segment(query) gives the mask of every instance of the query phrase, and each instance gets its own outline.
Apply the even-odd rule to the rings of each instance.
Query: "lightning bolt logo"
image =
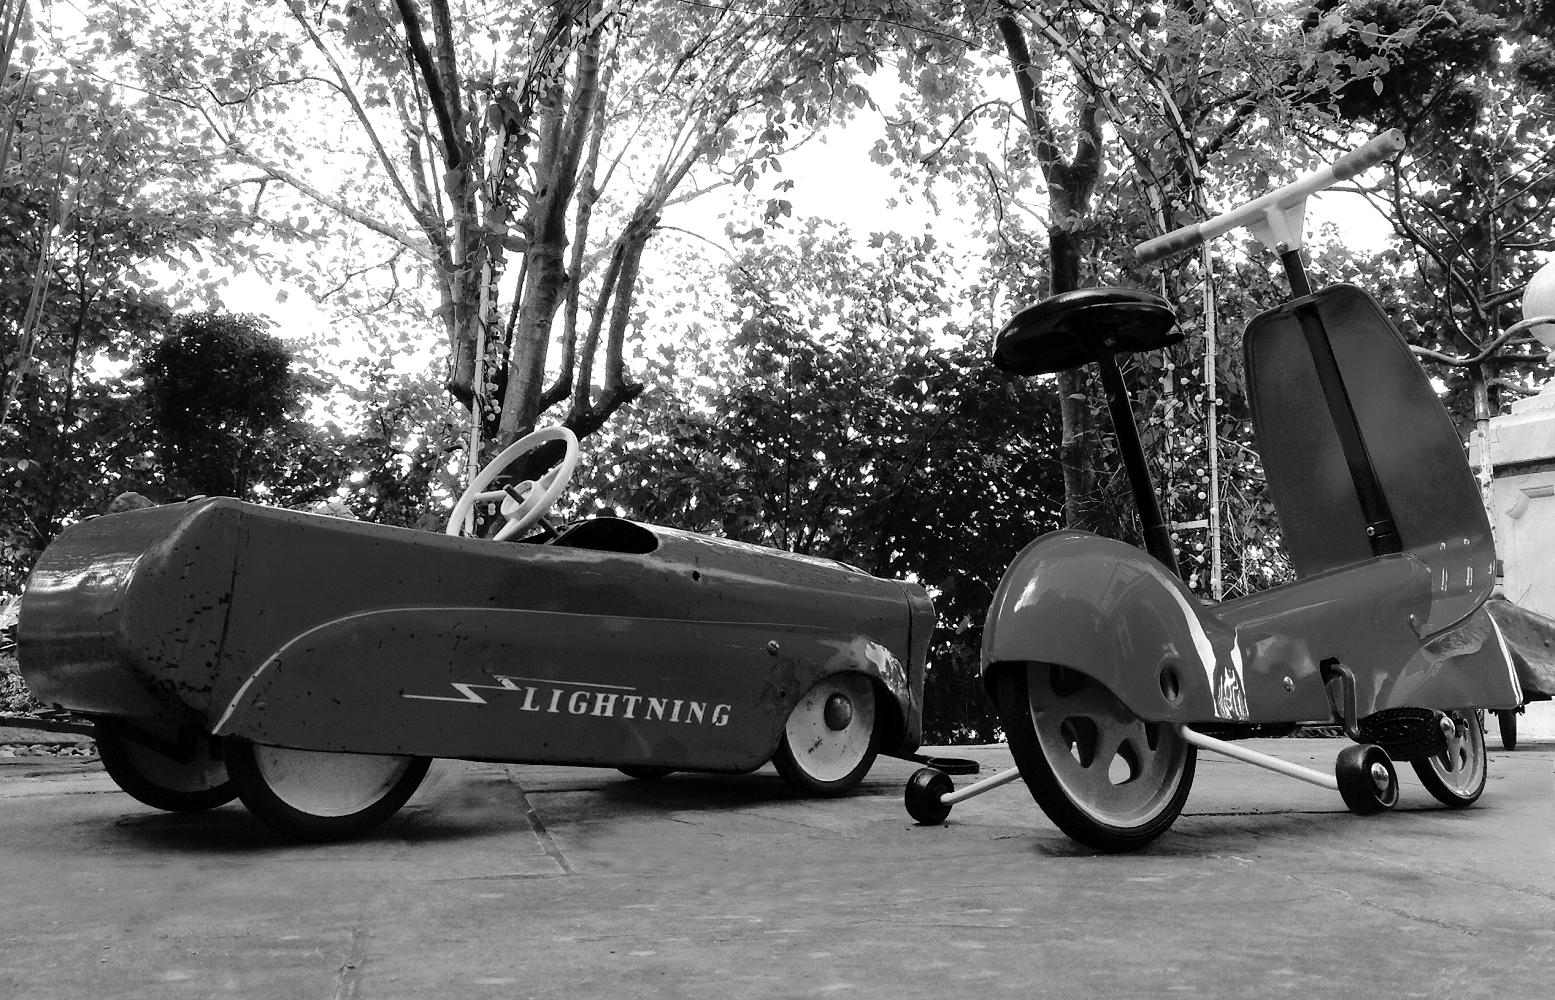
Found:
[[[405,699],[432,700],[467,704],[484,705],[488,704],[487,699],[477,693],[477,689],[514,692],[524,690],[521,686],[514,683],[512,678],[498,676],[499,684],[479,684],[463,682],[450,682],[452,686],[462,697],[415,694],[404,694]]]
[[[494,675],[499,684],[486,684],[466,682],[449,682],[451,687],[459,692],[459,696],[414,694],[402,693],[402,697],[409,699],[440,701],[483,706],[489,703],[487,698],[476,692],[480,690],[508,692],[538,691],[534,686],[528,688],[515,682],[524,681],[531,685],[543,684],[549,687],[597,689],[632,692],[638,689],[630,686],[559,680],[543,680],[534,678]]]

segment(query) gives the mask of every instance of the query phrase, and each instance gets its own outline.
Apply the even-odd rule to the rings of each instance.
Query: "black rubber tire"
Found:
[[[358,836],[381,824],[401,808],[421,784],[431,764],[430,757],[403,757],[403,767],[382,792],[373,796],[360,808],[341,814],[327,814],[307,809],[289,801],[273,787],[264,760],[265,752],[281,749],[267,747],[243,739],[229,738],[225,745],[227,766],[238,795],[250,812],[272,829],[297,839],[318,842],[340,841]],[[339,754],[329,756],[341,758],[373,756]]]
[[[666,767],[640,766],[623,766],[616,769],[624,775],[642,781],[652,781],[661,779],[674,773],[674,769]]]
[[[1397,804],[1399,795],[1396,771],[1386,753],[1380,747],[1370,744],[1360,744],[1348,747],[1341,751],[1335,765],[1335,773],[1341,795],[1348,809],[1358,815],[1372,815],[1386,811]],[[1381,788],[1374,779],[1371,772],[1374,764],[1379,764],[1387,770],[1387,781]]]
[[[791,787],[805,796],[821,798],[843,796],[856,788],[868,773],[877,757],[882,730],[879,700],[872,683],[858,674],[844,674],[822,679],[804,696],[791,712],[772,762],[777,771]],[[803,753],[797,753],[791,744],[790,733],[796,717],[802,712],[810,696],[830,684],[839,683],[852,684],[854,693],[861,699],[867,698],[870,723],[865,743],[858,759],[846,772],[829,777],[820,776],[805,762]]]
[[[941,801],[942,796],[954,791],[954,783],[946,773],[931,767],[923,767],[914,773],[905,787],[904,795],[906,809],[910,816],[920,824],[933,826],[942,824],[951,812],[952,806]]]
[[[1503,748],[1508,751],[1515,751],[1517,744],[1517,710],[1497,710],[1496,713],[1500,737]]]
[[[1148,725],[1130,715],[1101,684],[1075,672],[1043,664],[1012,665],[996,674],[994,690],[997,709],[1012,755],[1032,796],[1051,821],[1076,842],[1105,853],[1119,853],[1141,849],[1168,830],[1179,815],[1190,792],[1196,768],[1197,751],[1164,723],[1154,730],[1156,740],[1172,739],[1172,754],[1181,753],[1180,759],[1168,760],[1149,813],[1137,822],[1115,823],[1101,817],[1096,809],[1072,797],[1045,751],[1033,719],[1030,682],[1031,671],[1049,670],[1056,691],[1059,677],[1067,683],[1095,685],[1097,698],[1110,699],[1119,718],[1126,716],[1142,728]]]
[[[212,740],[202,735],[195,737],[196,760],[186,763],[167,756],[145,741],[137,740],[129,726],[114,720],[99,720],[94,727],[94,738],[99,756],[106,771],[119,788],[141,803],[165,811],[179,813],[201,812],[224,805],[237,797],[237,791],[216,755]],[[176,734],[170,733],[168,738],[176,740]]]
[[[1443,753],[1410,762],[1417,776],[1428,792],[1446,807],[1457,809],[1473,805],[1484,792],[1488,776],[1488,763],[1484,732],[1476,720],[1452,712],[1447,715],[1455,720],[1461,739],[1452,739]]]

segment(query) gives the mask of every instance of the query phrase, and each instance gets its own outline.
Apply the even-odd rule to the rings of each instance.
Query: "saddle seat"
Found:
[[[1146,352],[1181,342],[1183,334],[1175,331],[1176,315],[1164,298],[1142,290],[1102,287],[1062,292],[1020,311],[994,335],[993,362],[1003,370],[1020,375],[1047,374],[1072,369],[1112,354]]]

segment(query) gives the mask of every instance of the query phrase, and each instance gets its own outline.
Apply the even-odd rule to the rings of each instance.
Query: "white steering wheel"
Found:
[[[493,537],[496,541],[508,538],[536,523],[559,497],[579,464],[580,452],[576,435],[564,426],[554,426],[535,430],[506,448],[476,474],[454,507],[445,534],[457,536],[461,534],[476,502],[501,500],[500,512],[507,522]],[[565,443],[566,451],[562,461],[537,482],[528,480],[505,489],[485,491],[493,479],[521,456],[548,442],[559,440]]]

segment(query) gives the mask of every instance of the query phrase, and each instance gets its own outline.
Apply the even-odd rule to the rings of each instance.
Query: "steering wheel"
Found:
[[[447,524],[446,535],[459,536],[476,502],[501,500],[500,512],[508,522],[493,536],[494,540],[504,540],[533,525],[556,501],[570,480],[580,460],[580,452],[576,435],[564,426],[554,426],[535,430],[507,447],[476,474],[454,507]],[[521,456],[548,442],[557,440],[565,442],[566,451],[562,461],[537,482],[528,480],[507,488],[487,491],[486,487],[503,471]]]

